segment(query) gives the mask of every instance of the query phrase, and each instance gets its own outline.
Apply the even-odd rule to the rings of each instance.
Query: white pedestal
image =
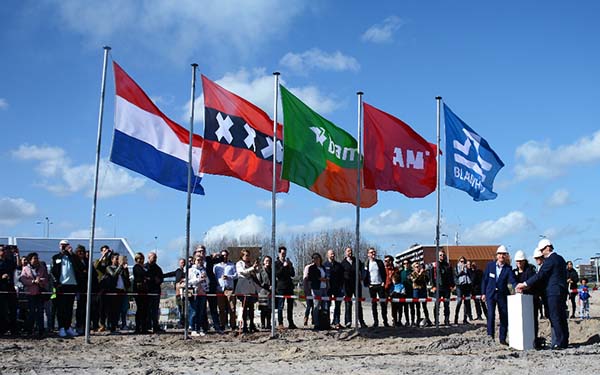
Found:
[[[510,348],[511,347],[518,350],[529,350],[534,348],[534,342],[535,338],[534,329],[534,319],[533,296],[517,293],[517,294],[508,296],[508,331]]]

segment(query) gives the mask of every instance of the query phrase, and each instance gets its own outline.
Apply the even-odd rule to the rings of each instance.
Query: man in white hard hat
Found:
[[[508,252],[505,246],[501,244],[496,251],[496,260],[488,263],[483,274],[482,287],[482,299],[487,305],[488,314],[487,317],[487,334],[493,338],[495,337],[495,311],[497,305],[500,320],[499,333],[499,342],[503,345],[508,345],[506,339],[508,328],[508,310],[507,297],[510,293],[508,284],[516,284],[516,280],[508,262]]]
[[[536,249],[540,251],[544,257],[544,261],[537,274],[531,277],[524,282],[517,285],[517,291],[521,292],[528,287],[545,286],[546,296],[548,304],[549,316],[552,328],[552,340],[551,345],[553,349],[562,349],[567,348],[569,336],[567,317],[567,313],[565,307],[565,302],[567,298],[566,265],[564,258],[553,251],[553,244],[549,239],[544,238],[540,240]]]

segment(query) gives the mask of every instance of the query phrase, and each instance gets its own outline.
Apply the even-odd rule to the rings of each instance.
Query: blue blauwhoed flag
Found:
[[[465,191],[476,201],[496,199],[497,195],[493,190],[493,184],[495,177],[504,164],[498,156],[491,148],[486,140],[479,135],[450,110],[445,103],[444,108],[446,143],[446,185]]]

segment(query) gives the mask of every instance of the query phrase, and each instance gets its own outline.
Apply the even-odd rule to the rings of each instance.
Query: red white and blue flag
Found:
[[[145,93],[136,83],[117,63],[113,62],[116,89],[115,110],[115,127],[110,160],[114,163],[139,173],[163,185],[182,191],[187,191],[188,181],[189,137],[189,131],[176,123],[163,114]],[[192,165],[193,173],[191,189],[192,193],[204,195],[204,190],[200,183],[203,176],[199,171],[203,140],[201,136],[194,134],[192,146]]]

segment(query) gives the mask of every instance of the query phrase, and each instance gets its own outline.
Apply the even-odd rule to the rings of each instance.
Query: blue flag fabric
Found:
[[[444,108],[446,143],[446,185],[465,191],[476,201],[496,199],[497,195],[493,190],[493,183],[497,173],[505,165],[498,156],[491,148],[486,140],[479,135],[450,110],[445,103]]]

